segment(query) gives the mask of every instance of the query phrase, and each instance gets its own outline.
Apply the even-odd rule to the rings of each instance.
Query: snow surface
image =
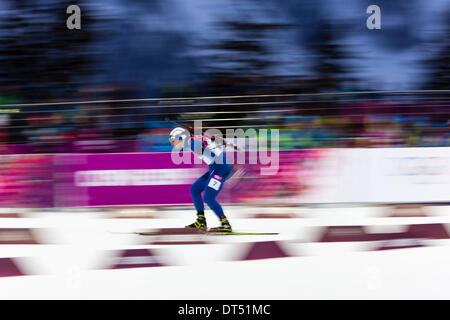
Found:
[[[236,207],[226,208],[235,230],[255,232],[280,232],[275,236],[194,236],[196,240],[207,240],[209,244],[149,245],[150,237],[117,233],[161,227],[180,227],[193,221],[193,211],[185,209],[158,211],[158,217],[151,219],[113,218],[104,211],[90,210],[43,210],[39,212],[23,210],[22,218],[1,218],[1,212],[9,212],[4,208],[0,213],[0,228],[33,228],[36,239],[44,244],[34,245],[0,245],[0,258],[14,258],[24,272],[31,275],[0,278],[0,299],[234,299],[450,299],[450,293],[450,240],[426,240],[426,247],[373,251],[375,244],[366,242],[324,243],[317,242],[322,227],[332,225],[361,225],[395,232],[413,223],[444,223],[447,229],[450,222],[450,206],[429,207],[430,217],[386,217],[382,207],[332,207],[271,209]],[[167,266],[141,268],[109,269],[121,249],[150,248],[157,260]],[[275,241],[289,257],[240,261],[256,241]],[[252,212],[261,212],[279,212],[283,210],[297,213],[297,217],[280,219],[271,218],[259,219],[250,218]],[[168,236],[159,240],[193,240],[192,235],[178,237]],[[217,283],[223,281],[223,275],[227,280],[228,286],[217,289]],[[207,218],[213,225],[215,217],[207,212]],[[191,284],[203,279],[197,286]]]

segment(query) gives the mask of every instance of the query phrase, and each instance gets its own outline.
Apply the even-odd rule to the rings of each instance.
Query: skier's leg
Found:
[[[190,191],[193,201],[195,207],[197,211],[197,220],[193,223],[185,227],[187,228],[191,228],[206,229],[207,227],[206,220],[204,214],[204,205],[203,200],[201,194],[204,189],[211,173],[207,172],[194,182],[190,189]]]
[[[217,196],[222,189],[225,181],[229,176],[231,171],[226,171],[224,175],[221,175],[213,173],[209,179],[205,188],[204,200],[211,209],[214,212],[221,222],[220,230],[211,230],[214,231],[226,231],[231,232],[231,226],[228,221],[225,215],[222,207],[216,199]]]
[[[198,213],[199,212],[204,212],[204,205],[203,200],[201,194],[205,188],[207,182],[211,173],[207,172],[195,181],[190,188],[190,192],[193,200],[194,205]]]

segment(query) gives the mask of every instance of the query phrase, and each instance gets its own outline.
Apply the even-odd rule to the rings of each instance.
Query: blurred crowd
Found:
[[[375,116],[366,116],[356,119],[350,116],[333,117],[317,116],[304,119],[298,116],[291,120],[287,117],[285,126],[281,129],[280,140],[280,149],[312,148],[331,148],[342,147],[365,148],[378,147],[382,148],[389,147],[441,147],[450,146],[450,130],[448,122],[433,122],[430,117],[398,116],[379,117]]]

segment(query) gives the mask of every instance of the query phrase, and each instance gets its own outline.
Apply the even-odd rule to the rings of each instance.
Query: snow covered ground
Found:
[[[183,226],[193,221],[193,212],[189,209],[154,210],[145,208],[116,211],[70,209],[33,211],[2,208],[0,212],[0,276],[3,266],[13,264],[24,275],[0,277],[0,299],[323,299],[450,299],[450,237],[428,235],[413,239],[409,237],[386,239],[385,235],[405,232],[410,225],[437,226],[450,233],[450,206],[424,207],[425,216],[406,216],[390,217],[388,207],[332,207],[322,206],[313,208],[261,208],[231,207],[225,208],[236,231],[262,232],[279,232],[278,235],[258,236],[167,235],[158,237],[121,233],[131,231]],[[328,226],[363,226],[368,234],[384,236],[373,241],[354,233],[356,229],[342,229],[333,236],[356,236],[355,241],[323,241]],[[13,229],[21,230],[29,229],[36,244],[20,244],[20,234],[5,234]],[[1,216],[12,212],[18,212],[19,218]],[[216,218],[207,212],[207,218],[214,226]],[[225,278],[228,285],[217,290],[217,283],[223,283]],[[131,218],[140,215],[151,214],[152,218]]]

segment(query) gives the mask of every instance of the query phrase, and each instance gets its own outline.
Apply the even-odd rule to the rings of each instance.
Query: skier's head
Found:
[[[187,130],[183,128],[179,127],[177,127],[172,130],[169,135],[169,141],[171,145],[178,149],[182,148],[185,142],[185,141],[189,136],[189,134]]]

